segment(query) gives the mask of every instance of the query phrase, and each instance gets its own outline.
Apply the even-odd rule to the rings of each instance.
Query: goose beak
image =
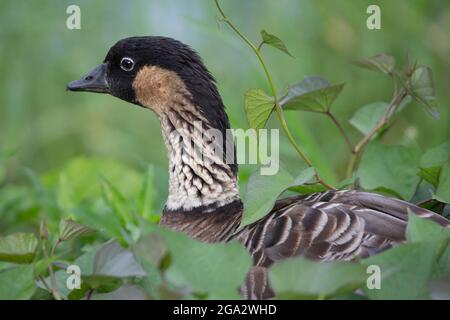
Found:
[[[67,86],[67,90],[74,91],[81,91],[101,93],[110,93],[109,87],[106,78],[106,74],[107,66],[105,62],[92,70],[80,79],[70,82]]]

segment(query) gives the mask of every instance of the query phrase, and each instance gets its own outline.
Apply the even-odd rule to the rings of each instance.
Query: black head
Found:
[[[153,36],[133,37],[120,40],[110,49],[102,63],[79,80],[75,80],[67,86],[68,90],[107,93],[131,103],[151,109],[157,113],[165,112],[165,109],[177,104],[181,94],[184,100],[207,120],[208,126],[220,130],[224,137],[228,137],[226,131],[229,127],[229,121],[224,109],[223,103],[216,87],[215,81],[196,52],[188,46],[176,40],[170,38]],[[233,164],[232,168],[235,173],[238,167]]]
[[[198,54],[188,46],[176,40],[170,38],[154,36],[132,37],[120,40],[109,50],[102,64],[95,68],[79,80],[71,82],[67,87],[70,91],[83,91],[103,93],[108,93],[125,101],[142,106],[142,101],[137,100],[136,91],[133,85],[140,70],[145,67],[154,66],[164,70],[172,71],[180,78],[190,94],[193,103],[215,128],[228,128],[228,121],[221,98],[216,87],[214,79],[204,65]]]

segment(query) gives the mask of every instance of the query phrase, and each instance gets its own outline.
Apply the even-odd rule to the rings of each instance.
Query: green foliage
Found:
[[[441,202],[450,203],[450,160],[448,160],[442,167],[439,177],[439,183],[436,190],[435,198]]]
[[[381,289],[377,290],[364,289],[369,298],[374,299],[413,299],[426,298],[426,283],[431,277],[433,259],[434,253],[430,249],[429,245],[425,243],[413,243],[397,247],[386,251],[381,254],[370,257],[362,262],[365,266],[374,265],[379,266],[385,276],[381,279]]]
[[[335,100],[343,89],[344,84],[332,85],[326,80],[320,77],[314,76],[310,76],[298,83],[289,87],[287,93],[280,100],[280,105],[286,110],[295,110],[316,112],[323,113],[329,112]]]
[[[252,128],[259,129],[264,127],[274,107],[274,102],[273,98],[267,95],[263,90],[259,89],[252,89],[246,92],[244,102],[244,106],[246,113],[249,125]]]
[[[436,100],[434,83],[433,81],[432,72],[430,68],[426,66],[420,66],[415,69],[412,74],[410,78],[409,89],[412,96],[420,102],[433,117],[437,118],[439,117],[439,113]]]
[[[364,106],[357,110],[352,116],[349,120],[349,123],[358,130],[361,134],[366,135],[370,133],[370,132],[382,118],[384,114],[388,111],[389,104],[385,102],[375,102]],[[397,112],[401,111],[411,102],[411,98],[409,96],[404,99],[398,108]]]
[[[380,72],[387,74],[391,74],[393,72],[395,64],[395,60],[393,56],[382,53],[369,58],[353,61],[352,63],[360,67],[375,71]]]
[[[435,187],[439,186],[439,177],[441,170],[442,166],[450,159],[450,140],[440,145],[429,149],[425,152],[421,158],[419,175],[424,179]]]
[[[385,102],[375,102],[364,106],[357,110],[349,120],[350,124],[363,134],[365,135],[369,133],[371,130],[383,116],[387,110],[389,106],[389,104]]]
[[[302,258],[293,258],[277,263],[270,271],[270,278],[274,289],[277,293],[277,297],[281,299],[298,299],[329,298],[340,295],[353,293],[356,289],[361,287],[365,282],[367,277],[364,266],[348,262],[320,263]]]
[[[148,166],[148,167],[141,189],[139,193],[138,202],[138,211],[139,215],[145,219],[149,220],[153,222],[159,222],[159,216],[154,213],[156,206],[156,193],[153,187],[155,183],[154,169],[152,166]]]
[[[167,275],[178,285],[182,285],[187,286],[192,293],[210,294],[210,298],[221,299],[235,299],[239,298],[238,289],[243,282],[246,274],[251,265],[251,258],[241,244],[235,242],[228,244],[208,244],[190,241],[187,236],[170,232],[165,233],[165,241],[172,255],[172,262],[167,271]],[[185,245],[190,242],[189,246]],[[225,277],[220,275],[228,275]]]
[[[244,201],[244,212],[242,220],[243,225],[249,224],[263,217],[272,209],[277,198],[288,188],[302,185],[311,180],[314,176],[315,170],[311,167],[302,172],[295,178],[288,173],[287,171],[281,168],[277,174],[272,176],[264,175],[260,175],[259,172],[255,172],[250,178],[247,185]]]
[[[277,36],[268,33],[264,30],[261,31],[262,42],[260,46],[263,44],[266,44],[278,49],[291,56],[292,56],[290,52],[288,50],[286,46],[281,39],[280,40]]]
[[[35,183],[45,194],[48,203],[53,203],[63,219],[57,225],[51,216],[39,223],[41,238],[37,239],[33,234],[16,233],[0,239],[0,261],[11,262],[17,264],[28,264],[23,268],[19,266],[0,270],[0,299],[33,298],[91,299],[168,298],[180,297],[239,298],[238,290],[251,264],[250,257],[243,247],[236,243],[211,245],[195,241],[181,234],[161,229],[156,225],[154,206],[155,181],[152,176],[153,169],[151,166],[141,180],[132,187],[135,192],[130,198],[138,200],[132,201],[125,197],[108,178],[98,178],[96,184],[102,187],[94,198],[85,195],[83,190],[79,190],[83,195],[73,194],[73,199],[82,199],[72,203],[70,209],[71,215],[84,222],[64,218],[64,203],[57,201],[59,182],[47,190],[40,182],[41,178],[34,177]],[[65,271],[69,265],[79,266],[81,273],[81,289],[68,289],[67,282],[71,275]],[[4,280],[19,272],[23,274],[10,290],[6,289],[12,282]],[[68,253],[69,245],[74,242],[82,245],[82,252],[76,251]],[[97,160],[83,158],[83,168],[95,166]],[[45,284],[50,287],[54,280],[57,294],[47,290]],[[116,240],[105,241],[112,234],[116,235],[122,245]],[[77,190],[68,179],[66,189]],[[106,210],[107,216],[100,218],[102,210]],[[62,168],[59,175],[67,173],[66,168]],[[95,226],[100,226],[99,230],[94,232]],[[80,184],[80,178],[73,183]],[[52,268],[54,276],[48,272]],[[222,277],[227,272],[230,277]],[[48,175],[44,175],[43,179],[48,179]],[[58,171],[51,174],[58,176]]]
[[[59,240],[62,241],[73,239],[80,236],[87,235],[94,233],[95,231],[92,229],[83,225],[72,220],[63,220],[60,225],[60,229]]]
[[[417,174],[420,158],[419,150],[409,147],[395,145],[391,146],[383,144],[378,140],[374,140],[368,147],[364,154],[357,174],[360,179],[360,183],[363,188],[370,190],[384,190],[400,196],[404,199],[409,200],[412,198],[420,181],[420,177]]]
[[[17,266],[4,270],[0,270],[0,300],[4,300],[9,299],[9,300],[28,299],[32,296],[36,288],[33,277],[33,269],[31,265],[26,265],[22,266]]]
[[[58,55],[52,54],[55,39],[50,34],[62,6],[43,6],[45,21],[34,20],[30,38],[15,36],[29,22],[18,23],[9,19],[28,19],[30,15],[16,16],[16,7],[6,2],[0,5],[6,48],[13,47],[17,50],[0,50],[3,61],[13,61],[0,82],[1,111],[0,202],[0,299],[193,299],[238,298],[238,289],[251,263],[249,256],[239,244],[203,244],[157,226],[165,198],[159,191],[167,187],[156,166],[148,166],[140,157],[159,164],[165,163],[160,139],[147,139],[159,131],[154,119],[143,117],[140,110],[129,111],[119,101],[90,96],[88,105],[58,89],[87,64],[85,57],[92,56],[92,63],[118,36],[99,42],[94,32],[86,33],[83,39],[94,44],[83,49],[72,36],[58,38]],[[310,13],[327,6],[319,16],[324,28],[310,28],[316,18],[312,13],[299,20],[301,32],[286,32],[282,37],[294,52],[302,52],[298,59],[285,63],[261,47],[268,45],[291,55],[281,38],[262,30],[260,47],[253,45],[270,90],[252,89],[245,94],[244,109],[238,107],[242,97],[238,92],[248,83],[263,84],[254,64],[243,59],[234,39],[226,39],[208,26],[195,25],[208,39],[199,48],[218,78],[233,126],[242,126],[245,111],[250,128],[265,127],[274,110],[287,139],[281,141],[281,150],[288,166],[298,168],[299,161],[287,147],[288,141],[303,160],[314,153],[335,179],[337,189],[355,187],[392,194],[407,200],[433,196],[431,210],[448,212],[450,197],[450,142],[428,147],[448,138],[448,109],[442,112],[444,119],[433,123],[422,120],[422,115],[413,110],[392,120],[412,99],[434,116],[438,116],[436,90],[443,106],[448,104],[448,85],[445,47],[436,42],[443,30],[442,19],[450,11],[440,10],[442,17],[413,4],[409,11],[429,17],[422,25],[396,22],[405,31],[421,40],[430,35],[429,47],[414,47],[414,53],[431,66],[423,66],[407,61],[401,70],[393,55],[381,54],[354,63],[359,66],[390,76],[392,84],[374,77],[361,78],[357,70],[342,63],[373,50],[373,43],[352,40],[366,37],[359,20],[343,11],[344,18],[335,16],[328,8],[343,5],[330,1],[301,8]],[[300,257],[276,263],[269,272],[277,298],[343,299],[347,298],[398,299],[436,298],[448,295],[450,271],[450,238],[447,230],[411,214],[407,230],[407,243],[372,257],[351,263],[345,262],[316,263]],[[306,193],[326,191],[328,186],[320,180],[314,166],[321,170],[320,164],[313,163],[296,178],[284,170],[273,176],[248,175],[248,171],[240,174],[241,182],[246,183],[243,224],[253,223],[270,211],[277,198],[284,192]],[[347,179],[342,168],[350,154],[343,152],[329,122],[285,110],[309,111],[333,116],[339,128],[339,116],[353,114],[349,123],[358,130],[340,130],[349,142],[351,154]],[[322,77],[308,77],[287,89],[286,94],[278,96],[276,86],[296,82],[300,73],[311,70],[329,78],[348,81],[352,87],[338,100],[344,84],[333,85]],[[404,54],[405,40],[394,30],[380,40],[396,57]],[[268,1],[265,6],[254,6],[255,15],[265,9],[281,29],[293,30],[291,20],[276,18],[278,4]],[[380,266],[382,278],[380,289],[367,289],[367,266]],[[81,271],[81,289],[69,289],[66,285],[70,275],[65,271],[69,265],[78,265]],[[123,161],[75,156],[94,152],[120,157]],[[417,129],[419,136],[404,146],[403,134],[409,128]],[[207,58],[219,45],[225,49],[222,60]],[[141,32],[143,25],[135,24],[120,31],[125,34]],[[88,9],[103,14],[103,6],[91,4]],[[371,101],[385,100],[384,93],[394,91],[389,103]],[[90,28],[100,29],[103,22],[99,18]],[[136,16],[149,11],[129,11],[137,22]],[[226,68],[232,63],[239,63],[239,68]],[[336,26],[345,32],[336,37]],[[243,14],[238,7],[233,14]],[[22,166],[30,168],[23,175]],[[31,133],[33,139],[22,139]],[[239,24],[249,23],[245,17]]]
[[[32,262],[35,256],[37,244],[37,240],[34,234],[30,233],[17,233],[1,238],[0,239],[0,261],[4,261],[16,263],[28,263]]]

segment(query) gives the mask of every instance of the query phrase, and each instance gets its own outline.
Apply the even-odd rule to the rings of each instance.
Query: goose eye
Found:
[[[131,58],[125,57],[121,59],[120,66],[124,71],[129,71],[133,70],[135,63]]]

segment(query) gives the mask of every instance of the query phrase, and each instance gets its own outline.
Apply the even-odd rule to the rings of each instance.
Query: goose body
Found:
[[[195,239],[205,242],[225,242],[237,240],[248,250],[253,259],[253,265],[241,289],[243,296],[249,299],[263,299],[273,297],[266,271],[274,262],[287,258],[301,255],[317,261],[349,260],[370,256],[405,241],[405,234],[409,211],[446,227],[450,227],[450,222],[442,216],[407,202],[371,193],[351,190],[331,191],[306,195],[300,195],[278,200],[271,212],[261,219],[240,229],[243,207],[239,196],[237,180],[237,164],[227,161],[230,157],[226,133],[229,123],[224,106],[213,79],[198,55],[189,47],[173,39],[161,37],[133,37],[121,40],[110,49],[103,63],[79,80],[71,82],[68,86],[68,90],[108,93],[121,99],[153,111],[160,120],[162,135],[167,149],[169,161],[169,194],[161,220],[161,225],[183,232]],[[217,140],[211,132],[220,132],[225,139]],[[210,130],[199,136],[198,125]]]

